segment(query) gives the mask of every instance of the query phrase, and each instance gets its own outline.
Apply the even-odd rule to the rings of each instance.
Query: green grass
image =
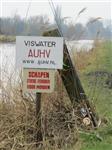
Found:
[[[80,136],[82,140],[82,146],[81,150],[111,150],[112,148],[112,126],[110,125],[111,126],[107,125],[109,126],[103,128],[103,127],[99,129],[93,134],[92,135],[80,134]]]
[[[0,41],[1,43],[8,42],[15,42],[15,36],[4,35],[0,35]]]
[[[89,65],[86,66],[83,70],[84,71],[80,71],[81,76],[81,80],[87,95],[88,96],[90,101],[92,101],[95,106],[97,112],[100,118],[102,118],[102,120],[106,120],[106,123],[102,123],[100,127],[95,131],[94,130],[92,134],[88,134],[82,133],[80,135],[82,142],[82,146],[81,150],[112,150],[112,89],[109,89],[105,84],[107,77],[103,76],[100,76],[98,77],[94,75],[86,75],[89,73],[97,71],[104,71],[108,73],[112,73],[112,42],[107,41],[105,42],[98,44],[91,54],[89,55],[89,59],[87,60]],[[101,137],[101,141],[97,136],[97,135]]]
[[[101,144],[91,146],[84,149],[82,150],[111,150],[112,148],[112,144],[108,144],[104,143],[105,144],[99,143]]]
[[[90,55],[90,57],[88,61],[89,61],[89,64],[84,71],[87,72],[95,71],[100,70],[102,70],[110,72],[112,71],[112,42],[108,41],[98,44],[97,43],[92,53],[92,55]]]

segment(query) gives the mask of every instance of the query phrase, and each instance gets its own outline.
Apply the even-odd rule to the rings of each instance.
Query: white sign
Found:
[[[49,93],[53,92],[54,88],[54,78],[55,72],[54,70],[40,69],[23,69],[23,93],[29,92],[28,93],[32,92],[35,93],[37,92],[40,93]]]
[[[63,65],[63,38],[61,37],[43,37],[25,36],[17,36],[16,39],[16,65],[17,67],[30,68],[41,68],[58,69],[62,69]]]

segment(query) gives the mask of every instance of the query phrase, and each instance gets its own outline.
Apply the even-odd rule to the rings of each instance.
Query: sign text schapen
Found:
[[[23,93],[27,92],[29,93],[33,92],[31,93],[49,93],[53,92],[54,88],[54,78],[55,72],[54,70],[40,69],[23,69]]]

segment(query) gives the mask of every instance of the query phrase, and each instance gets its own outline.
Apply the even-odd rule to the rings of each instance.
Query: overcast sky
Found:
[[[101,17],[104,19],[109,19],[111,18],[112,10],[111,12],[112,6],[111,0],[91,0],[87,1],[83,0],[76,1],[78,0],[51,0],[54,2],[55,6],[58,5],[60,5],[62,9],[62,16],[65,17],[72,17],[72,18],[74,21],[78,13],[82,8],[86,7],[87,9],[80,17],[78,20],[78,22],[82,22],[83,23],[87,22],[90,17]],[[50,20],[52,21],[53,19],[53,15],[51,9],[49,5],[48,0],[0,0],[2,2],[0,3],[1,9],[1,16],[4,17],[12,17],[16,14],[20,15],[21,17],[25,17],[27,12],[28,8],[29,7],[28,16],[28,17],[43,14],[41,15],[47,14]],[[30,8],[29,6],[30,5]]]

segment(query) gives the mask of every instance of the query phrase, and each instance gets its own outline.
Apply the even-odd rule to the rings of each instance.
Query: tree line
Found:
[[[51,23],[49,20],[48,16],[44,15],[30,17],[26,20],[27,19],[22,18],[18,15],[15,15],[14,17],[0,18],[0,34],[9,35],[15,35],[13,36],[20,35],[29,35],[40,36],[42,35],[44,31],[56,28],[57,27],[56,23]],[[98,37],[102,39],[111,39],[112,31],[111,24],[107,24],[105,27],[103,23],[99,18],[95,19],[92,18],[84,25],[80,23],[75,23],[75,25],[72,21],[68,23],[67,21],[66,23],[66,18],[56,18],[58,19],[57,22],[58,26],[62,32],[65,38],[70,39],[68,40],[90,39],[94,39]]]

